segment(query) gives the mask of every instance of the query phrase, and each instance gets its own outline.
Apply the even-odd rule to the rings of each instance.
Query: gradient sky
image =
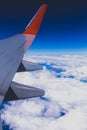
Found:
[[[11,35],[16,34],[24,30],[24,29],[35,13],[38,9],[42,3],[48,3],[48,6],[46,14],[43,22],[37,37],[33,43],[31,47],[32,50],[82,50],[87,49],[87,0],[43,0],[21,0],[21,2],[17,0],[11,1],[13,0],[1,0],[0,3],[0,38],[3,38]]]

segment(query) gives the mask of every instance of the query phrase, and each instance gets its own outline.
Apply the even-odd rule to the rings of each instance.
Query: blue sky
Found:
[[[11,35],[16,34],[24,30],[24,29],[33,16],[40,6],[40,5],[44,3],[48,3],[48,6],[46,14],[43,22],[39,32],[30,49],[32,50],[36,50],[40,51],[42,50],[47,51],[47,50],[51,51],[56,50],[60,51],[63,50],[68,51],[73,50],[82,50],[87,49],[87,9],[86,4],[87,6],[87,1],[85,0],[63,0],[61,1],[55,0],[55,2],[51,0],[31,0],[33,1],[26,0],[22,0],[21,4],[16,0],[13,2],[10,0],[7,2],[4,0],[3,0],[0,5],[0,38],[6,37]]]

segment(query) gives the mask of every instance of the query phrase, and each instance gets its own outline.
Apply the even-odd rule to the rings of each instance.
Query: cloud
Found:
[[[27,59],[32,62],[41,63],[39,64],[44,64],[44,70],[37,71],[33,72],[17,73],[15,76],[14,80],[28,85],[44,89],[45,91],[45,96],[40,98],[28,99],[14,102],[10,102],[10,105],[5,103],[4,108],[1,112],[2,112],[2,119],[5,120],[6,124],[9,124],[12,129],[13,127],[13,130],[49,130],[78,130],[87,130],[87,83],[82,81],[87,79],[87,56],[85,55],[82,56],[78,55],[60,55],[58,56],[38,56],[24,57]],[[60,71],[56,71],[59,70],[60,68]],[[60,75],[60,77],[57,76]]]

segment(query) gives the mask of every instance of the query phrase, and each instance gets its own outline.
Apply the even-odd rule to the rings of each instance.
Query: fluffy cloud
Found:
[[[30,60],[28,61],[39,63],[45,66],[44,70],[32,72],[18,73],[15,76],[14,80],[28,85],[44,89],[45,91],[45,96],[40,98],[28,99],[14,102],[10,102],[10,105],[6,104],[4,105],[4,109],[2,109],[2,119],[5,120],[6,124],[9,124],[11,129],[16,130],[50,130],[80,130],[87,130],[87,82],[86,84],[87,76],[87,56],[85,55],[82,56],[78,55],[60,55],[56,56],[37,56],[25,57],[25,59]]]

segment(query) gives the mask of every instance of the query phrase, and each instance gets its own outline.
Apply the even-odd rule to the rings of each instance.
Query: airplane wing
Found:
[[[47,4],[43,4],[37,12],[26,28],[23,32],[11,37],[9,37],[5,39],[0,40],[0,76],[0,101],[4,101],[6,98],[6,94],[7,96],[8,92],[10,97],[10,90],[12,89],[19,99],[23,97],[18,96],[18,92],[20,96],[20,91],[24,91],[23,99],[24,98],[26,98],[26,92],[27,94],[26,88],[30,94],[31,95],[34,95],[32,96],[33,98],[35,93],[35,98],[36,96],[35,90],[37,93],[37,88],[36,90],[33,88],[30,89],[29,87],[24,85],[20,85],[16,83],[13,83],[12,80],[20,65],[22,63],[24,67],[28,70],[32,67],[32,64],[28,63],[27,62],[27,65],[25,61],[22,61],[24,55],[26,51],[30,46],[31,44],[38,32],[44,15],[47,7]],[[40,94],[36,94],[39,96],[43,95],[43,92],[38,89],[38,93]],[[27,99],[29,97],[31,97],[28,93]],[[31,70],[35,68],[34,66]],[[38,68],[38,67],[39,66],[35,67]],[[23,87],[20,87],[21,86]]]
[[[43,4],[39,9],[33,18],[27,26],[25,30],[23,32],[11,37],[9,37],[5,39],[0,40],[0,102],[7,101],[22,99],[27,98],[35,97],[39,96],[43,96],[44,95],[44,91],[40,89],[28,86],[14,82],[12,80],[14,76],[21,64],[25,67],[26,70],[34,70],[38,68],[40,69],[41,67],[31,63],[24,61],[22,61],[24,55],[27,50],[30,46],[38,32],[44,15],[47,7],[47,4]],[[0,121],[0,130],[2,129],[1,126],[1,118]]]

